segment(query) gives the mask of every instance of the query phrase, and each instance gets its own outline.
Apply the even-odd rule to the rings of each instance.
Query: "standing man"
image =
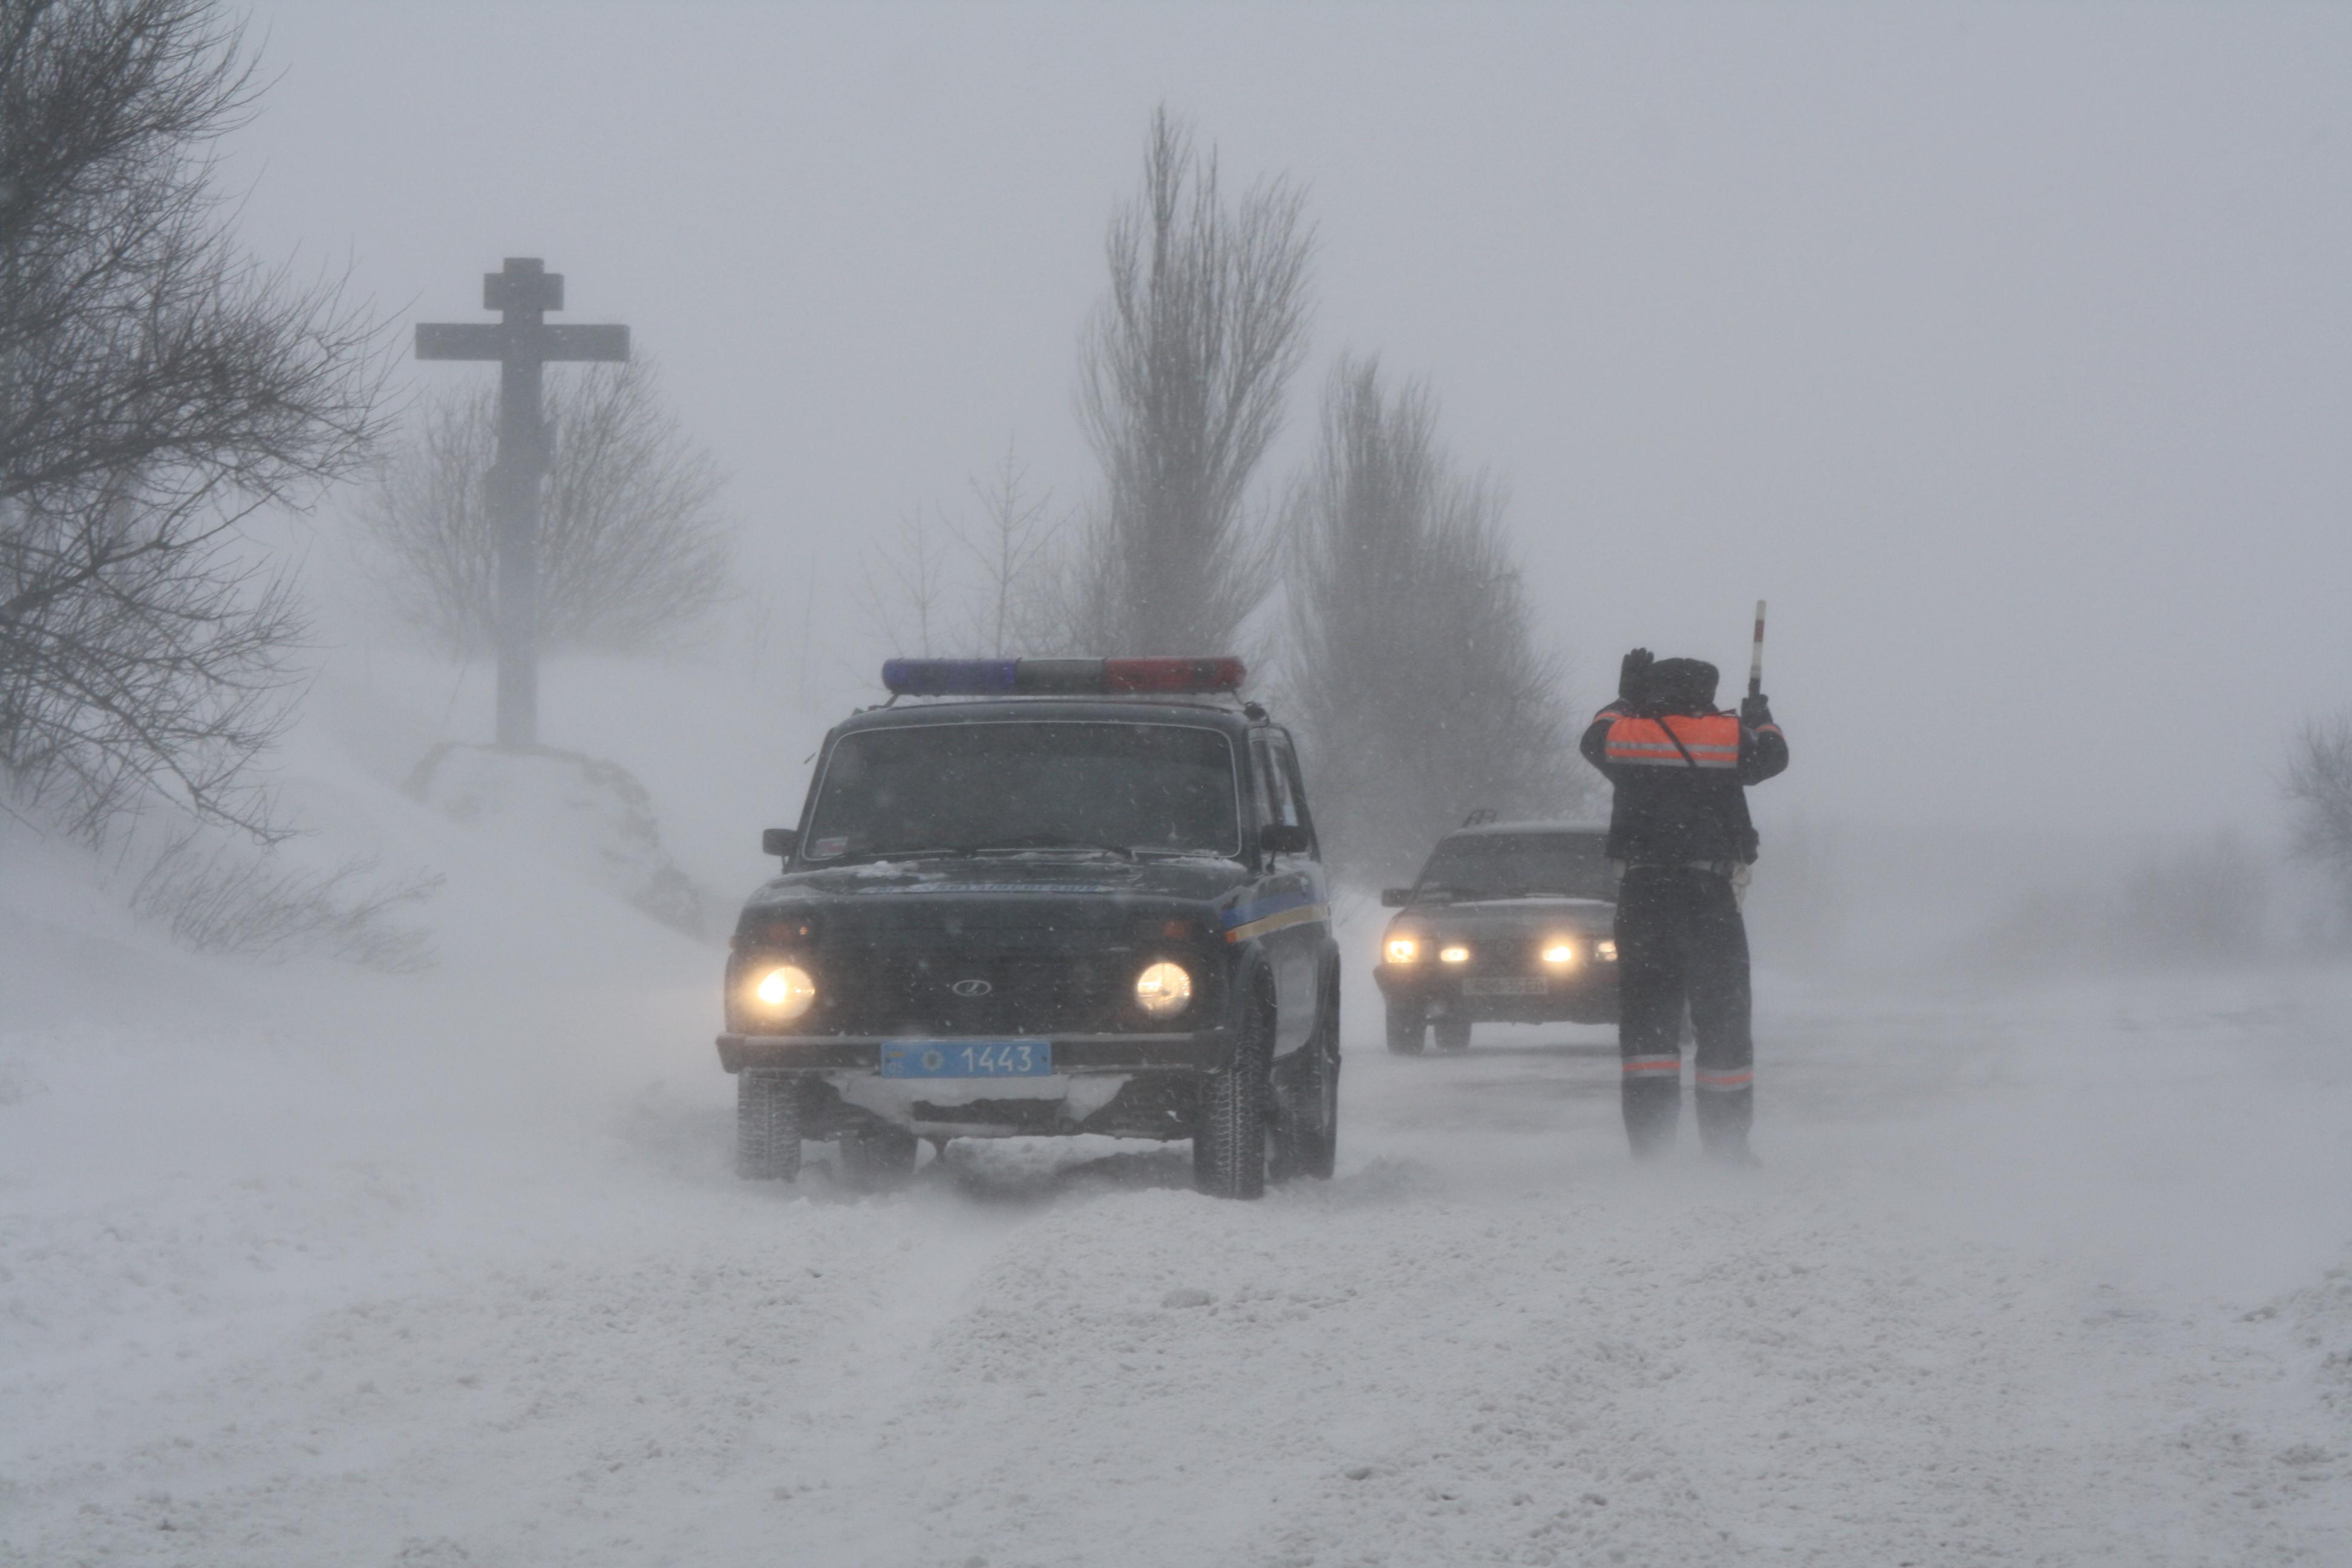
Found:
[[[1710,663],[1690,658],[1658,659],[1637,647],[1622,663],[1619,700],[1599,711],[1580,741],[1581,752],[1615,788],[1607,854],[1623,868],[1616,920],[1621,1006],[1622,1109],[1634,1156],[1651,1158],[1671,1147],[1680,1112],[1680,1028],[1685,1001],[1696,1039],[1696,1105],[1702,1144],[1708,1156],[1734,1164],[1756,1163],[1748,1148],[1753,1082],[1749,958],[1739,903],[1759,847],[1743,789],[1781,773],[1788,764],[1787,743],[1760,693],[1744,699],[1738,715],[1714,710],[1719,671]]]

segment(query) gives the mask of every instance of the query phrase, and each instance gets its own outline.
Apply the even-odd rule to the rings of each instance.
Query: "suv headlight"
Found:
[[[1457,964],[1466,963],[1471,955],[1469,950],[1465,945],[1453,944],[1441,949],[1439,954],[1441,962],[1451,964]]]
[[[1409,964],[1416,962],[1419,954],[1419,943],[1415,938],[1409,936],[1393,936],[1387,940],[1384,950],[1387,962],[1397,964]]]
[[[1564,941],[1556,941],[1546,945],[1540,955],[1546,963],[1559,965],[1574,963],[1576,957],[1576,950],[1570,942]]]
[[[768,1018],[777,1021],[788,1021],[804,1015],[812,1005],[816,992],[810,973],[796,964],[785,963],[766,966],[757,971],[749,991],[754,1007]]]
[[[1158,962],[1146,966],[1134,984],[1137,1002],[1146,1014],[1156,1018],[1171,1017],[1188,1006],[1192,995],[1192,978],[1186,970],[1174,963]]]

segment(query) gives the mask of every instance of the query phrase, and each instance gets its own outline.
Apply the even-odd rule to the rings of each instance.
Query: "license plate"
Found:
[[[995,1078],[1050,1076],[1053,1072],[1050,1042],[1034,1040],[883,1040],[879,1066],[880,1076],[898,1078]]]
[[[1542,977],[1521,978],[1514,977],[1489,978],[1473,977],[1463,980],[1462,990],[1465,995],[1542,995],[1548,994],[1548,982]]]

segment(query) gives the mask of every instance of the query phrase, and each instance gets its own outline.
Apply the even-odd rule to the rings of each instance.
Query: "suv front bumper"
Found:
[[[1170,1034],[1103,1034],[1036,1037],[1051,1046],[1055,1074],[1122,1073],[1216,1070],[1231,1063],[1234,1047],[1233,1030],[1223,1027]],[[730,1074],[745,1070],[878,1074],[883,1037],[750,1035],[730,1033],[716,1037],[721,1066]]]

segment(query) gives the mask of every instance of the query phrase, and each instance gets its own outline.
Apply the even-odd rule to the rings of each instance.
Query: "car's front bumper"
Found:
[[[1430,1013],[1486,1020],[1538,1022],[1582,1018],[1602,1014],[1613,1016],[1618,998],[1617,965],[1612,961],[1580,965],[1570,971],[1522,975],[1505,975],[1431,966],[1375,963],[1372,975],[1386,1002],[1401,1006],[1421,1005]],[[1541,993],[1496,992],[1484,994],[1465,990],[1465,980],[1540,980],[1545,986]]]
[[[1234,1045],[1232,1029],[1217,1027],[1183,1033],[1069,1035],[1037,1037],[1050,1044],[1055,1074],[1133,1073],[1214,1070],[1229,1064]],[[733,1074],[744,1070],[878,1074],[884,1037],[813,1037],[727,1033],[716,1037],[723,1069]]]

